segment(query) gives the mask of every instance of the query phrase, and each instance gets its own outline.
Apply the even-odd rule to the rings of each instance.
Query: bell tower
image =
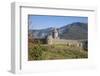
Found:
[[[53,34],[53,38],[55,39],[59,39],[58,34],[58,30],[55,28],[54,27]]]

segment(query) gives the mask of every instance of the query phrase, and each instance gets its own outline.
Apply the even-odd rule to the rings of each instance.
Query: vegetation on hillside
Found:
[[[54,45],[40,44],[39,42],[36,44],[35,44],[31,42],[29,42],[28,47],[29,45],[28,50],[28,58],[29,62],[31,60],[46,60],[61,59],[72,59],[87,58],[88,56],[88,55],[87,51],[84,51],[84,50],[77,47],[64,45],[58,44]]]

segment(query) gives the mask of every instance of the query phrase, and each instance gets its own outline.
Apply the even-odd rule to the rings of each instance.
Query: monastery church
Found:
[[[58,31],[56,28],[54,28],[52,33],[49,35],[48,34],[46,41],[48,42],[46,43],[50,45],[55,44],[66,44],[68,46],[72,46],[81,47],[79,48],[87,47],[87,40],[70,40],[64,39],[60,39]]]

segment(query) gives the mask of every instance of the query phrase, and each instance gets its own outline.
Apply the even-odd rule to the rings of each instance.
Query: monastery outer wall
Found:
[[[79,46],[77,47],[81,46],[81,42],[77,40],[70,40],[58,39],[52,39],[52,44],[65,44],[69,46]]]
[[[88,40],[71,40],[59,39],[52,39],[47,43],[50,44],[64,44],[65,45],[66,44],[68,46],[74,46],[82,48],[84,47],[84,43]]]

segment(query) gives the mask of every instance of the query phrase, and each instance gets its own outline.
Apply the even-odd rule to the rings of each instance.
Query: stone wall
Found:
[[[71,40],[59,39],[52,39],[52,44],[66,44],[68,46],[75,46],[79,47],[83,44],[79,41],[77,40]]]
[[[51,44],[49,45],[56,44],[64,44],[65,45],[66,44],[68,46],[73,46],[83,48],[85,48],[83,47],[87,48],[87,42],[86,44],[87,40],[72,40],[60,39],[52,39],[52,37],[49,41],[49,38],[47,44]]]

